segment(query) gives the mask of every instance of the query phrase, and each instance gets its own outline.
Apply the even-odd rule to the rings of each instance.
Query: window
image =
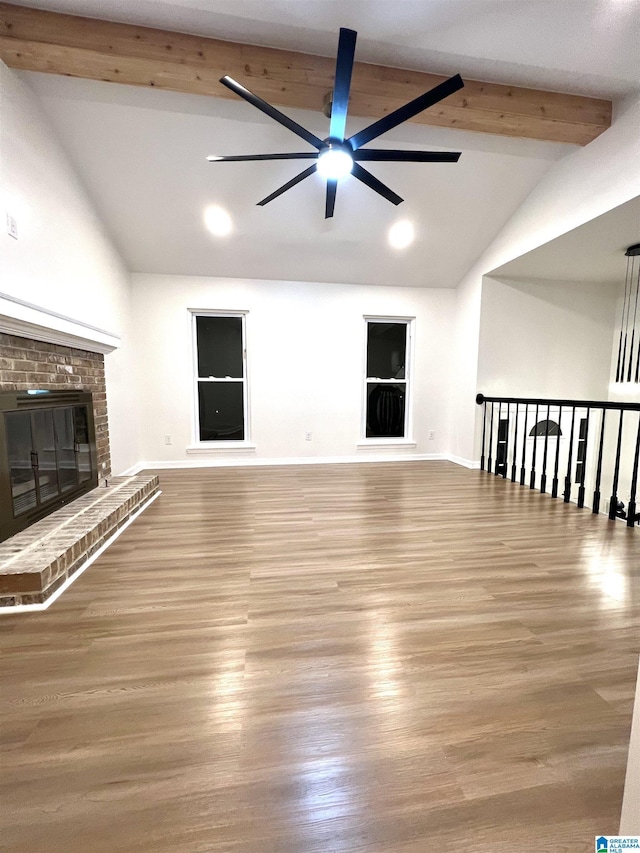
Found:
[[[245,343],[244,315],[200,313],[193,315],[196,367],[197,437],[200,442],[228,441],[244,441],[247,436],[246,358]]]
[[[552,420],[541,420],[531,428],[529,435],[531,437],[561,436],[562,434],[559,424]]]
[[[409,359],[411,331],[411,321],[391,319],[366,319],[366,366],[365,389],[365,428],[364,433],[366,438],[406,438],[408,434]]]

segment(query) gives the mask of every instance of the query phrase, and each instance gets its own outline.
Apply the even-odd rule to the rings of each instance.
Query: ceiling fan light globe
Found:
[[[330,147],[321,152],[318,158],[317,170],[324,178],[336,180],[346,176],[351,173],[353,166],[353,158],[347,151],[341,148]]]

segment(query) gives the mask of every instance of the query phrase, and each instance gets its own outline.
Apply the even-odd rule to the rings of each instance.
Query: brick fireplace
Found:
[[[111,474],[111,466],[104,358],[104,354],[62,345],[49,343],[0,332],[0,390],[24,390],[36,388],[50,390],[72,389],[90,391],[93,396],[97,459],[99,476],[108,478]]]
[[[31,390],[91,392],[95,425],[96,457],[100,486],[73,500],[0,544],[0,613],[45,608],[90,565],[95,558],[128,524],[160,494],[157,476],[147,475],[112,477],[104,357],[102,353],[64,344],[47,342],[13,333],[12,329],[0,333],[0,391],[22,391]],[[53,319],[66,319],[52,314]]]

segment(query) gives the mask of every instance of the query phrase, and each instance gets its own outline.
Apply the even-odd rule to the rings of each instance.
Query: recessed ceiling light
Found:
[[[204,222],[209,232],[216,236],[226,236],[232,231],[233,225],[232,220],[228,212],[221,207],[216,205],[211,205],[206,208],[204,214]]]
[[[415,230],[413,224],[407,220],[400,220],[393,225],[389,230],[388,235],[389,244],[394,248],[399,249],[403,249],[409,246],[415,240]]]

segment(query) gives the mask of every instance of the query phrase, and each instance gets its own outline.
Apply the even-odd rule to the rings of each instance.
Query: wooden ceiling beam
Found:
[[[321,111],[326,93],[332,89],[335,59],[38,10],[0,2],[0,58],[12,68],[225,98],[237,98],[218,82],[227,73],[275,105]],[[587,97],[471,80],[466,80],[464,89],[415,117],[415,123],[507,136],[586,145],[611,125],[612,102]],[[355,62],[349,110],[351,116],[379,118],[443,81],[444,76]]]

